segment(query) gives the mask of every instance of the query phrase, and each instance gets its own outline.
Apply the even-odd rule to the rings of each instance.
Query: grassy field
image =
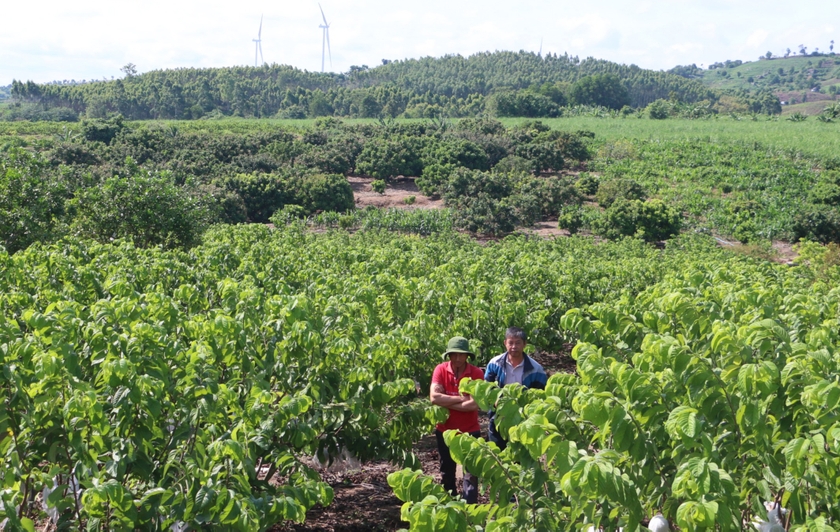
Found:
[[[840,152],[840,126],[836,123],[821,123],[811,118],[803,122],[792,122],[781,119],[737,120],[727,117],[708,120],[689,120],[679,119],[657,120],[629,118],[625,119],[603,119],[587,117],[575,117],[543,120],[554,128],[569,130],[588,130],[594,132],[597,138],[609,141],[625,138],[633,138],[653,140],[685,140],[700,139],[713,142],[730,143],[757,143],[772,148],[797,151],[815,156],[834,157]],[[506,125],[520,123],[524,119],[502,119]]]

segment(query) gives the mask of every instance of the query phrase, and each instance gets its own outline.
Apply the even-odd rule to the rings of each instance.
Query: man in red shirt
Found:
[[[482,370],[466,361],[468,357],[474,357],[474,353],[470,352],[468,339],[462,337],[453,337],[449,341],[443,357],[450,360],[438,365],[432,374],[430,397],[432,404],[446,408],[451,412],[446,422],[437,425],[435,431],[440,459],[440,467],[443,487],[454,496],[456,492],[456,465],[443,438],[443,432],[450,429],[457,430],[475,437],[480,437],[480,426],[478,420],[478,406],[472,397],[459,393],[459,382],[464,378],[476,379],[480,380],[484,378]],[[463,477],[462,496],[468,504],[477,504],[478,490],[478,478],[464,470]]]

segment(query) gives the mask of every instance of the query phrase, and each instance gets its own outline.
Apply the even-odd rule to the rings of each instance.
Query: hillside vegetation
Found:
[[[478,53],[470,57],[452,56],[394,61],[375,68],[353,67],[345,74],[319,74],[279,65],[209,69],[182,69],[154,71],[117,80],[74,85],[52,84],[46,85],[17,81],[13,83],[12,94],[19,103],[37,104],[41,109],[65,109],[92,117],[104,117],[117,112],[130,119],[183,119],[225,116],[297,118],[325,116],[368,117],[400,117],[473,116],[483,113],[505,116],[549,117],[562,115],[567,105],[588,105],[619,109],[625,106],[640,108],[659,99],[670,98],[685,102],[716,102],[719,95],[698,81],[671,74],[589,58],[582,61],[576,57],[552,55],[541,56],[528,52]]]
[[[741,95],[759,92],[770,92],[783,102],[786,108],[785,114],[799,112],[806,115],[817,115],[836,98],[840,88],[840,57],[832,54],[827,55],[784,57],[776,57],[749,62],[727,61],[712,65],[706,70],[698,68],[694,65],[676,67],[669,72],[703,83],[711,89],[735,95]]]

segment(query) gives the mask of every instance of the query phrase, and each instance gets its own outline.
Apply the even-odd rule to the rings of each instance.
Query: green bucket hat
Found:
[[[469,345],[469,341],[465,337],[457,336],[450,339],[447,345],[447,349],[442,358],[446,359],[450,353],[467,353],[470,357],[474,357],[474,353],[470,349]]]

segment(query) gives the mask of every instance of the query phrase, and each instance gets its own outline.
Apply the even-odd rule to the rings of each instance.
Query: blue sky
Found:
[[[378,65],[384,59],[398,59],[499,50],[527,50],[549,52],[599,58],[655,69],[666,69],[678,64],[706,64],[727,59],[754,60],[768,51],[780,54],[801,44],[827,52],[833,38],[840,52],[840,1],[816,0],[802,4],[776,1],[732,0],[654,0],[585,2],[562,0],[553,1],[427,0],[419,2],[372,0],[321,0],[330,27],[332,68],[327,60],[327,70],[347,71],[351,65]],[[321,69],[321,16],[316,1],[127,0],[120,2],[93,0],[18,2],[7,0],[0,7],[0,86],[16,79],[38,81],[121,77],[120,67],[132,61],[140,71],[184,67],[214,67],[254,64],[254,42],[263,14],[262,45],[265,62],[291,65],[316,72]]]

